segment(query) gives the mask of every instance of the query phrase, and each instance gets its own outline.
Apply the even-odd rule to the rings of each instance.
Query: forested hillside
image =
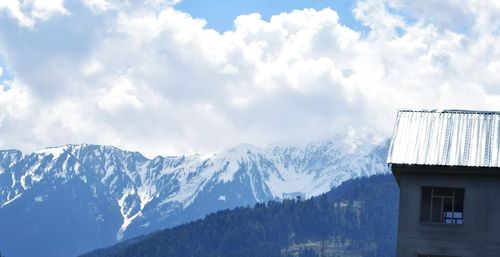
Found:
[[[97,250],[81,257],[145,257],[150,256],[167,257],[235,257],[280,257],[284,256],[305,257],[313,256],[372,257],[388,257],[395,256],[398,196],[398,187],[391,175],[377,175],[372,177],[351,180],[323,195],[306,200],[286,200],[282,202],[271,202],[264,204],[256,204],[253,208],[245,207],[222,211],[209,215],[203,219],[173,228],[159,231],[144,237],[134,239],[109,248]]]

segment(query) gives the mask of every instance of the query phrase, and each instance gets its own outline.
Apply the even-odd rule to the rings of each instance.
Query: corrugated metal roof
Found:
[[[490,167],[500,167],[500,112],[456,110],[399,110],[397,116],[395,127],[387,162],[391,164],[411,164],[457,166]]]

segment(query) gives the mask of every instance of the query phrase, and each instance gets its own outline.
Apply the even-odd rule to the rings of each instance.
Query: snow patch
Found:
[[[235,161],[230,162],[225,160],[224,164],[221,160],[218,166],[217,166],[219,170],[223,171],[218,176],[219,181],[226,183],[233,181],[235,175],[240,168],[239,162]]]
[[[37,154],[48,155],[52,155],[54,158],[55,159],[59,157],[61,155],[66,151],[68,147],[66,146],[61,146],[59,147],[52,147],[46,148],[42,150],[36,152]]]
[[[123,222],[116,236],[117,240],[120,241],[123,237],[124,233],[129,225],[130,225],[132,221],[142,214],[141,210],[136,213],[132,215],[130,212],[134,209],[132,208],[127,208],[127,204],[126,200],[128,196],[133,195],[136,193],[134,189],[135,188],[124,188],[123,191],[122,197],[117,201],[120,208],[120,212],[123,218]]]
[[[14,187],[16,183],[16,181],[14,173],[11,173],[11,179],[12,181],[11,188],[15,188]]]
[[[117,239],[117,241],[119,241],[124,238],[123,237],[124,233],[129,225],[130,225],[132,221],[138,217],[138,216],[142,214],[142,212],[137,212],[136,214],[130,217],[124,216],[123,217],[124,219],[122,224],[118,232],[116,237]]]
[[[17,199],[22,195],[22,193],[15,196],[15,197],[7,201],[3,204],[0,206],[0,208],[2,208],[7,205],[11,203]]]
[[[199,155],[199,159],[203,161],[208,160],[214,157],[215,155],[215,153],[208,153],[210,154]]]

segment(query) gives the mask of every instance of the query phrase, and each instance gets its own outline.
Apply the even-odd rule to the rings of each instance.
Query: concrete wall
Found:
[[[398,171],[398,178],[400,189],[400,200],[397,257],[415,257],[419,254],[427,254],[466,257],[500,257],[500,176],[482,175],[454,174],[449,171],[445,174],[410,172]],[[450,187],[465,188],[463,224],[429,224],[420,222],[421,186]]]

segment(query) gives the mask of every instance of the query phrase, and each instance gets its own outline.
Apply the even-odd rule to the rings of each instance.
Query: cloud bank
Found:
[[[265,145],[278,142],[300,143],[340,134],[381,139],[390,136],[397,108],[439,108],[500,110],[500,44],[499,39],[500,7],[489,1],[393,1],[371,0],[357,1],[353,11],[355,18],[367,28],[364,32],[354,30],[339,23],[339,13],[331,9],[316,10],[308,9],[279,14],[266,21],[257,14],[242,15],[235,20],[233,30],[222,33],[206,28],[206,22],[175,9],[176,1],[162,2],[87,0],[69,2],[57,1],[24,1],[10,0],[0,2],[0,53],[13,79],[0,85],[0,148],[17,148],[30,151],[48,146],[72,143],[90,143],[107,144],[144,152],[149,155],[205,153],[243,142]]]

